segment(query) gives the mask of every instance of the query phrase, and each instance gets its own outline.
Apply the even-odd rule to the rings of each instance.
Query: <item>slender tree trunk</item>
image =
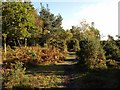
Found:
[[[36,42],[34,38],[34,46],[36,46]]]
[[[67,52],[67,48],[66,41],[65,39],[63,43],[64,45],[64,51]]]
[[[4,53],[5,55],[4,60],[6,60],[6,37],[4,37]]]
[[[21,47],[20,41],[17,39],[17,41],[20,47]]]
[[[16,42],[14,38],[14,43],[16,47]]]
[[[27,45],[27,38],[25,38],[25,48]]]
[[[7,54],[6,49],[6,44],[7,34],[3,33],[5,34],[2,34],[2,35],[4,39],[3,38],[4,42],[4,60],[6,60],[6,52]]]

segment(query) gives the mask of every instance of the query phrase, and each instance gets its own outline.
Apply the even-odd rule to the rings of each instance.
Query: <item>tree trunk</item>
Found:
[[[14,43],[16,47],[16,42],[14,38]]]
[[[4,37],[4,51],[5,57],[4,55],[4,60],[6,60],[6,37]]]
[[[27,38],[25,38],[25,48],[27,45]]]
[[[64,52],[67,52],[67,48],[66,41],[65,39],[63,43],[64,45]]]
[[[20,47],[21,47],[20,41],[17,39],[17,41]]]

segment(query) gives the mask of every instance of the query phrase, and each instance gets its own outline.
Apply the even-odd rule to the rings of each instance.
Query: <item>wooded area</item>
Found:
[[[8,88],[12,88],[16,89],[23,88],[77,88],[75,89],[82,88],[119,88],[120,80],[120,36],[116,36],[119,38],[116,40],[109,34],[107,40],[101,40],[100,32],[95,26],[94,21],[89,24],[85,21],[80,22],[80,26],[72,26],[72,29],[64,30],[62,26],[61,27],[63,18],[60,14],[55,15],[51,12],[48,4],[44,6],[40,2],[40,12],[37,11],[33,6],[31,2],[7,2],[2,2],[2,46],[1,50],[2,54],[2,68],[1,70],[2,76],[1,80],[3,80],[2,85],[2,89]]]

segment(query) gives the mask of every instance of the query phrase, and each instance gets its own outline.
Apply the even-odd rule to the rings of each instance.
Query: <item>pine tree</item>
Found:
[[[81,42],[80,40],[80,52],[77,53],[80,58],[80,60],[79,64],[83,65],[84,66],[89,69],[98,69],[98,68],[102,69],[107,68],[106,65],[106,59],[104,53],[105,55],[103,48],[102,48],[100,43],[100,39],[96,37],[96,33],[95,35],[94,31],[91,30],[87,24],[83,22],[82,24],[84,24],[84,25],[83,27],[80,28],[83,28],[84,27],[83,33],[82,40]],[[87,26],[85,28],[84,26]]]

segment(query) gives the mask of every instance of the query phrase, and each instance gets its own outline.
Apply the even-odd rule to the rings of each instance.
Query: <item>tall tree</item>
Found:
[[[43,21],[42,36],[41,40],[44,47],[44,45],[50,38],[52,40],[53,37],[54,39],[58,37],[57,33],[58,35],[58,33],[63,31],[63,28],[61,26],[62,22],[62,18],[60,14],[56,16],[52,13],[51,13],[49,8],[47,3],[47,7],[46,9],[43,5],[42,7],[42,2],[41,5],[40,17]]]
[[[31,3],[29,2],[3,2],[2,7],[2,21],[3,19],[2,28],[3,26],[2,32],[6,34],[7,34],[7,39],[15,40],[15,41],[17,40],[20,46],[20,42],[18,41],[22,40],[20,39],[25,40],[25,47],[27,43],[26,40],[27,42],[27,38],[31,37],[31,33],[35,27],[34,20],[35,19],[33,13],[34,9]]]

